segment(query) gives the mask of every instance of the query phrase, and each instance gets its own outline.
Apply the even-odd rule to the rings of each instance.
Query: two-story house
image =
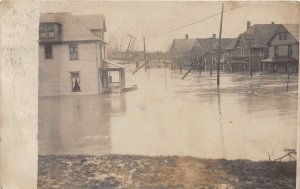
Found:
[[[216,34],[212,34],[212,38],[201,38],[197,39],[198,43],[200,44],[202,51],[202,56],[201,69],[204,70],[210,70],[210,72],[217,69],[218,56],[219,46],[219,40],[220,39],[216,38]],[[221,39],[220,64],[220,69],[224,71],[224,65],[227,55],[227,51],[226,50],[228,45],[232,43],[235,39],[236,38],[223,38]]]
[[[269,57],[261,61],[261,66],[263,72],[267,71],[272,73],[277,72],[282,73],[286,72],[293,73],[298,73],[299,49],[299,24],[287,24],[285,25],[281,25],[277,30],[275,34],[269,42]]]
[[[256,24],[252,26],[248,20],[247,25],[247,30],[243,33],[238,36],[234,44],[228,51],[229,56],[226,62],[229,64],[231,71],[249,71],[250,66],[253,71],[261,71],[260,65],[260,61],[268,56],[268,43],[274,35],[277,30],[281,25],[279,24],[274,24],[274,21],[270,24]]]
[[[108,91],[111,79],[109,75],[109,71],[118,71],[120,87],[124,87],[125,83],[124,74],[124,67],[119,66],[106,60],[104,33],[106,30],[105,20],[103,15],[73,15],[64,11],[63,13],[44,13],[40,15],[39,38],[39,96],[50,96],[88,94],[99,94]]]
[[[190,68],[190,67],[197,58],[200,48],[199,44],[197,40],[198,39],[189,39],[187,34],[185,37],[185,39],[174,39],[170,50],[170,58],[172,61],[172,67],[175,68],[182,70],[182,69],[186,69]]]

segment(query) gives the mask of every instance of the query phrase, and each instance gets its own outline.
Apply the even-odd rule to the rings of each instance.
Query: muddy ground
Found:
[[[282,189],[289,188],[295,188],[296,184],[296,161],[282,162],[272,162],[264,161],[256,162],[245,160],[212,160],[189,157],[168,156],[164,157],[135,156],[119,155],[87,156],[47,155],[49,156],[39,156],[38,189],[58,188],[63,189],[78,189],[85,188],[94,189],[99,188],[103,189],[124,188],[135,188],[150,189],[154,188],[165,189],[169,188],[176,189],[205,188],[209,189],[218,188],[226,189],[235,188],[244,188],[248,189],[268,188],[273,189],[278,188]]]

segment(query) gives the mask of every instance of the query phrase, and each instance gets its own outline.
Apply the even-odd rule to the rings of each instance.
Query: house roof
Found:
[[[249,58],[247,57],[241,57],[237,56],[239,57],[229,57],[226,61],[226,62],[231,63],[248,63]]]
[[[183,53],[187,53],[191,51],[197,41],[196,39],[175,39],[173,40],[172,49],[176,48],[177,52]]]
[[[199,43],[203,50],[203,52],[213,51],[217,51],[218,49],[216,45],[219,43],[219,39],[217,38],[200,38],[196,40],[199,42],[197,43]],[[222,38],[221,40],[221,44],[222,50],[228,49],[229,45],[230,45],[237,39],[233,38]]]
[[[197,40],[200,45],[202,49],[202,52],[206,52],[210,50],[211,49],[215,49],[215,45],[218,43],[218,39],[214,38],[198,38]]]
[[[103,14],[100,15],[75,15],[76,18],[81,21],[91,30],[104,30],[105,33],[106,29],[105,18]]]
[[[62,37],[60,41],[82,41],[99,40],[99,37],[92,33],[90,29],[84,24],[80,21],[74,16],[70,13],[66,12],[61,12],[63,13],[41,13],[40,18],[40,23],[58,23],[62,25]]]
[[[263,63],[286,63],[290,62],[293,63],[297,63],[298,61],[298,60],[290,56],[280,56],[276,57],[273,57],[262,60],[260,61]]]
[[[283,25],[292,36],[299,42],[299,24],[283,24]]]
[[[250,45],[250,39],[252,39],[251,47],[254,48],[259,48],[266,47],[267,44],[271,38],[272,38],[276,31],[281,25],[282,24],[256,24],[252,26],[239,36],[238,38],[243,40],[248,44],[246,45]]]

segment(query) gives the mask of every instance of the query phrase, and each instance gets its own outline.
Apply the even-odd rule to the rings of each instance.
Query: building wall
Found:
[[[216,53],[207,53],[204,58],[203,61],[203,65],[202,63],[201,69],[208,70],[217,70],[218,54],[218,52],[214,52]],[[226,54],[222,52],[221,51],[220,58],[220,69],[223,70],[223,63],[225,60]]]
[[[288,45],[278,45],[278,56],[288,56]],[[292,53],[292,57],[296,59],[300,58],[299,57],[299,45],[297,44],[292,44],[292,49],[293,49]],[[274,57],[274,46],[270,46],[269,49],[269,51],[270,57]]]
[[[252,48],[251,52],[251,56],[250,60],[252,65],[252,70],[255,71],[259,71],[259,65],[260,61],[268,56],[266,48]],[[230,57],[242,57],[242,49],[241,47],[237,47],[237,48],[230,50]],[[245,46],[244,49],[244,59],[249,58],[249,52],[250,54],[249,48]],[[247,69],[242,69],[245,71],[249,70],[248,69],[248,66],[246,66]]]
[[[49,96],[68,95],[91,94],[98,94],[100,90],[100,85],[98,73],[98,69],[100,65],[100,53],[99,46],[97,47],[95,42],[78,42],[78,60],[70,60],[69,43],[53,44],[52,47],[52,53],[53,59],[44,59],[44,45],[40,43],[39,50],[39,96]],[[71,76],[70,72],[79,72],[80,76],[80,92],[72,92],[72,87]]]
[[[289,33],[287,33],[287,39],[285,40],[280,40],[278,34],[275,35],[270,44],[269,49],[268,47],[270,57],[274,57],[274,49],[276,45],[278,48],[278,56],[288,56],[288,46],[291,45],[292,45],[292,53],[291,57],[295,58],[295,59],[299,60],[299,45],[296,39]],[[273,66],[275,66],[275,68],[273,68],[272,65],[265,65],[268,66],[266,69],[268,71],[276,69],[276,72],[285,72],[287,71],[286,64],[278,64]],[[298,65],[296,64],[290,64],[288,68],[289,68],[288,71],[291,72],[297,72],[298,70]]]
[[[270,44],[269,51],[270,57],[274,57],[274,46],[278,46],[278,56],[287,56],[288,54],[288,45],[290,45],[291,43],[293,51],[292,56],[293,57],[297,59],[299,59],[299,44],[297,40],[289,33],[287,33],[287,39],[285,40],[280,40],[279,38],[279,34],[276,34],[272,40]]]

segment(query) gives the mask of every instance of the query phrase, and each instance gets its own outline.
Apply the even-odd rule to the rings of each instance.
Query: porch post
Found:
[[[122,90],[125,86],[125,77],[124,70],[123,68],[120,72],[121,86]]]

